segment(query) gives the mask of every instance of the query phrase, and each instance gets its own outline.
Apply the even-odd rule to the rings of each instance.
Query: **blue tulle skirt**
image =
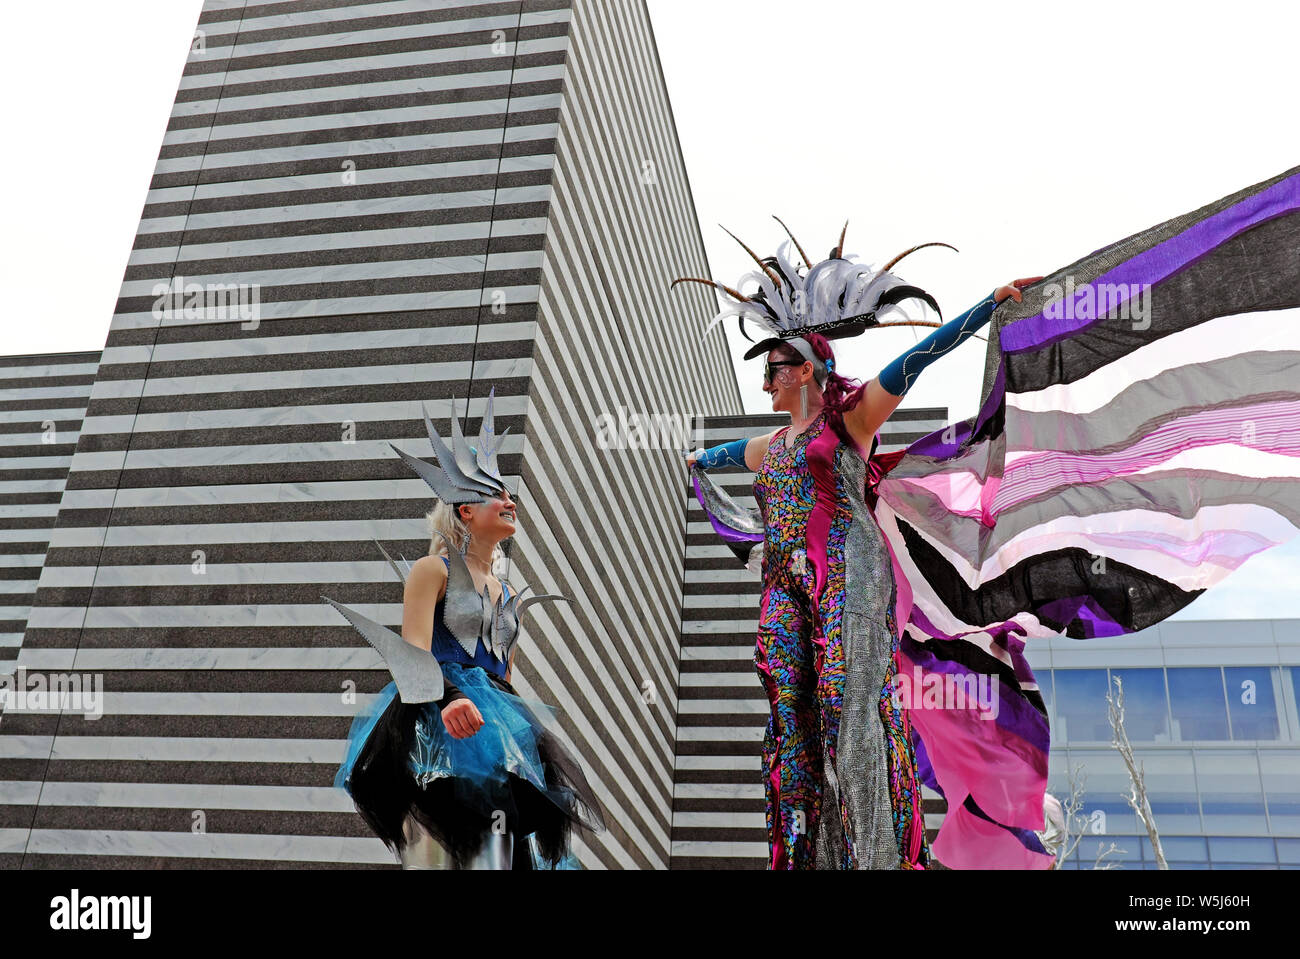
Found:
[[[506,827],[520,837],[542,868],[579,868],[567,848],[571,824],[599,830],[605,824],[578,764],[556,738],[555,710],[540,701],[520,697],[503,681],[477,667],[443,663],[444,676],[472,701],[485,722],[474,735],[460,740],[447,733],[438,703],[403,705],[391,681],[352,723],[345,757],[335,777],[335,786],[347,790],[370,825],[391,846],[402,847],[401,820],[410,812],[456,855],[467,856],[486,828]]]

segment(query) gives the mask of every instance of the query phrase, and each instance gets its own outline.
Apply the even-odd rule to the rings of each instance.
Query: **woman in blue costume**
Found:
[[[416,561],[405,576],[402,636],[327,598],[384,657],[394,679],[353,723],[346,756],[334,784],[348,791],[364,819],[382,840],[399,853],[405,868],[576,868],[568,846],[572,826],[603,830],[602,813],[578,763],[556,738],[550,706],[518,696],[510,682],[520,619],[527,605],[557,596],[536,596],[522,601],[493,571],[504,558],[499,544],[516,531],[516,506],[497,469],[490,395],[477,448],[468,447],[453,414],[450,448],[425,420],[438,463],[437,467],[393,448],[434,490],[440,500],[428,515],[432,536],[430,554]]]

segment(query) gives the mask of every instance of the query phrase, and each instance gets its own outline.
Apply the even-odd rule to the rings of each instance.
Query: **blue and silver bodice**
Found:
[[[461,553],[442,537],[447,547],[447,555],[443,557],[448,573],[445,595],[435,610],[431,652],[440,663],[453,662],[481,667],[501,677],[507,672],[512,651],[518,639],[523,612],[531,604],[550,599],[567,599],[557,595],[539,595],[520,600],[526,590],[511,595],[503,582],[501,598],[494,603],[487,585],[479,592]]]
[[[493,653],[490,633],[474,632],[472,626],[483,622],[483,614],[472,609],[474,600],[481,602],[485,610],[493,606],[486,590],[483,595],[474,594],[465,598],[470,615],[465,617],[467,639],[472,632],[474,645],[472,653],[467,649],[468,643],[462,643],[447,625],[445,613],[449,603],[444,599],[437,604],[434,617],[431,652],[441,665],[453,662],[468,666],[477,666],[504,679],[509,666],[509,648],[513,647],[513,636],[501,659]],[[515,598],[503,581],[502,595],[493,612],[493,622],[499,621],[505,607],[513,607]],[[449,568],[448,593],[451,591],[450,573],[451,559],[443,557]],[[515,630],[517,635],[517,619],[513,619]]]
[[[373,619],[326,596],[320,597],[339,611],[383,658],[404,704],[416,704],[443,700],[447,684],[439,664],[448,663],[479,667],[503,680],[509,668],[510,655],[519,637],[521,618],[530,604],[553,599],[568,601],[566,597],[554,594],[537,595],[521,600],[528,588],[511,595],[503,582],[501,599],[494,603],[486,586],[479,593],[462,555],[448,544],[447,566],[448,578],[445,595],[435,608],[434,625],[429,653]],[[405,583],[407,577],[380,545],[380,549]]]

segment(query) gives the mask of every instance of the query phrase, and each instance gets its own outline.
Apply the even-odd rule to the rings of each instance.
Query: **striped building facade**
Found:
[[[680,450],[698,439],[663,433],[652,450],[627,422],[695,429],[701,416],[738,415],[740,402],[721,338],[701,339],[714,299],[701,287],[664,298],[665,277],[709,274],[648,18],[642,2],[206,1],[177,95],[102,356],[62,355],[24,377],[11,359],[0,364],[14,466],[2,481],[6,595],[4,667],[102,685],[101,716],[78,710],[0,713],[0,868],[369,867],[395,864],[332,783],[351,716],[387,679],[376,657],[321,598],[323,594],[398,626],[402,589],[372,540],[411,559],[428,551],[429,488],[407,475],[387,443],[427,457],[422,403],[446,436],[453,399],[470,402],[466,430],[477,431],[488,389],[495,384],[497,429],[510,428],[501,463],[521,491],[521,530],[509,548],[511,585],[566,593],[574,602],[542,607],[521,644],[517,686],[559,708],[564,730],[606,807],[609,831],[575,850],[591,868],[666,868],[672,860],[683,554]],[[26,442],[51,418],[59,440],[29,457]]]
[[[740,565],[731,550],[720,542],[688,484],[687,523],[677,755],[672,841],[672,869],[763,869],[768,856],[760,748],[770,709],[752,663],[761,590],[758,574]],[[940,408],[898,409],[880,431],[880,453],[900,449],[947,424],[947,410]],[[768,414],[709,419],[702,446],[708,447],[741,437],[762,435],[789,423],[788,416]],[[754,508],[753,473],[738,466],[710,472],[718,487],[744,506]],[[946,807],[941,796],[922,786],[927,833],[933,840]]]
[[[35,594],[100,359],[99,351],[0,357],[0,674],[13,671]],[[8,824],[0,819],[0,831]]]

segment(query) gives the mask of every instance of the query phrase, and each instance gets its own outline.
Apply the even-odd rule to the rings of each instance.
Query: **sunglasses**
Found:
[[[791,360],[779,361],[765,360],[763,379],[764,384],[772,383],[773,369],[777,367],[802,367],[807,360]]]

